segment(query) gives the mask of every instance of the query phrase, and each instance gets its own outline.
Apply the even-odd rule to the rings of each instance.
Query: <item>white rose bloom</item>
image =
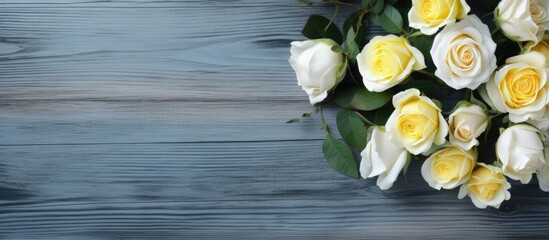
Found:
[[[535,127],[525,124],[518,124],[510,127],[504,130],[499,137],[496,144],[496,153],[502,164],[503,173],[510,178],[515,180],[519,180],[524,184],[528,183],[531,179],[533,173],[545,163],[544,151],[544,147],[539,135],[539,131]]]
[[[458,146],[466,150],[468,150],[480,143],[477,139],[487,128],[489,117],[485,111],[480,106],[468,103],[465,103],[458,107],[449,117],[449,126],[450,142],[454,145]]]
[[[309,96],[310,103],[313,105],[322,101],[327,97],[329,91],[335,86],[337,78],[338,71],[342,66],[344,60],[342,54],[332,51],[331,48],[338,44],[329,39],[316,39],[318,40],[295,41],[291,43],[291,56],[289,61],[297,76],[298,83]]]
[[[409,155],[405,148],[390,140],[389,133],[385,132],[382,127],[376,127],[373,131],[370,141],[367,144],[366,148],[361,152],[362,160],[360,164],[360,173],[363,178],[369,178],[378,176],[377,185],[383,190],[389,189],[396,180],[399,174],[405,165]]]
[[[483,24],[481,20],[475,15],[469,15],[467,18],[457,23],[446,26],[434,39],[433,46],[430,52],[434,63],[437,69],[435,75],[445,82],[449,86],[455,89],[469,88],[474,90],[481,84],[487,82],[491,74],[496,68],[496,64],[497,60],[495,56],[496,44],[492,39],[490,31],[487,25]]]
[[[543,54],[536,52],[531,52],[519,55],[507,59],[504,66],[493,74],[493,79],[489,80],[486,85],[486,90],[491,101],[490,101],[499,112],[509,113],[509,119],[513,122],[517,123],[526,121],[530,119],[539,119],[543,117],[546,110],[546,107],[549,102],[549,83],[547,82],[549,74],[549,69],[545,67],[546,58]]]
[[[549,30],[549,17],[548,13],[549,9],[549,1],[545,0],[502,0],[498,5],[496,9],[496,20],[505,35],[513,40],[522,42],[531,41],[536,43],[540,41],[543,37],[545,30]]]

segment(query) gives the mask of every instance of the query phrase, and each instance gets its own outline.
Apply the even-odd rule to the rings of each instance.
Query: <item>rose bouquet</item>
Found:
[[[541,190],[549,192],[549,130],[549,33],[549,0],[523,0],[477,1],[479,6],[474,12],[465,0],[364,0],[356,4],[331,0],[338,10],[342,4],[355,10],[347,17],[341,29],[330,19],[317,15],[310,16],[301,32],[309,40],[292,42],[290,63],[296,74],[299,86],[308,94],[310,102],[317,109],[313,112],[303,114],[305,118],[318,111],[327,137],[323,144],[323,153],[330,166],[342,174],[355,178],[377,178],[377,184],[382,190],[389,189],[413,159],[422,159],[421,174],[429,186],[437,190],[459,188],[458,199],[468,196],[478,208],[499,207],[502,202],[510,198],[510,179],[526,185],[536,174]],[[341,108],[335,123],[343,141],[332,135],[322,115],[322,108],[333,102]],[[371,24],[381,27],[386,33],[372,36],[367,31]],[[360,159],[356,159],[353,150],[360,153]],[[301,119],[291,119],[290,124]],[[443,100],[444,107],[436,98]]]

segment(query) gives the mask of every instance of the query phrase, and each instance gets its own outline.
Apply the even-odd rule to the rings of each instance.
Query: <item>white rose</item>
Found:
[[[458,146],[466,150],[468,150],[480,143],[477,139],[487,128],[489,117],[485,111],[480,106],[464,102],[449,116],[449,126],[450,142],[454,145]]]
[[[438,145],[443,144],[448,133],[448,125],[442,115],[440,109],[432,100],[425,96],[421,96],[419,90],[415,89],[408,89],[393,96],[392,102],[395,109],[387,121],[386,126],[387,131],[391,133],[391,138],[400,143],[410,152],[415,155],[428,151],[434,143]]]
[[[360,173],[363,178],[369,178],[378,176],[377,185],[383,190],[389,189],[396,180],[399,174],[405,165],[409,155],[405,148],[390,140],[389,134],[380,127],[376,127],[373,131],[370,141],[367,144],[366,148],[361,152],[362,160],[360,164]]]
[[[549,162],[547,162],[541,166],[537,171],[537,177],[541,190],[548,192],[549,190]],[[547,141],[544,146],[545,152],[545,156],[549,156],[549,141]]]
[[[515,123],[527,121],[529,119],[538,119],[542,118],[546,110],[546,106],[549,102],[549,84],[547,81],[549,74],[549,69],[545,67],[546,58],[543,54],[536,52],[531,52],[519,55],[507,59],[505,65],[493,75],[493,79],[489,80],[486,85],[486,90],[491,102],[499,112],[509,113],[509,119]]]
[[[408,14],[409,22],[409,26],[413,28],[420,29],[421,32],[426,35],[431,35],[437,32],[442,27],[456,22],[456,19],[461,19],[465,18],[470,10],[469,6],[465,0],[412,0],[412,6]]]
[[[468,195],[476,207],[481,208],[485,208],[488,206],[492,206],[498,209],[503,200],[510,200],[510,192],[508,191],[511,187],[502,173],[501,169],[494,166],[481,163],[477,163],[477,167],[473,172],[468,182],[462,185],[457,198],[461,199]]]
[[[515,180],[519,180],[524,184],[530,181],[534,172],[545,163],[544,151],[544,147],[539,135],[539,131],[536,128],[526,124],[518,124],[510,127],[504,130],[499,137],[496,144],[496,153],[502,164],[503,173],[510,178]]]
[[[467,18],[457,23],[446,26],[434,39],[433,46],[430,52],[436,67],[435,75],[445,82],[449,86],[455,89],[469,88],[474,90],[481,84],[487,82],[491,74],[496,68],[496,64],[497,60],[495,56],[496,44],[492,39],[490,31],[487,25],[483,24],[477,16],[470,14]]]
[[[335,85],[338,78],[342,78],[344,76],[337,76],[344,63],[343,54],[335,52],[330,48],[338,44],[329,39],[316,39],[318,40],[295,41],[291,43],[291,56],[289,61],[297,76],[298,83],[309,96],[310,104],[315,104],[321,102],[327,97],[328,93]]]
[[[441,188],[448,189],[452,189],[462,184],[468,180],[472,171],[474,169],[477,158],[476,148],[467,151],[455,146],[449,146],[451,147],[444,148],[434,153],[428,158],[424,162],[421,169],[422,176],[431,187],[440,190]]]
[[[549,18],[548,14],[549,6],[549,1],[543,0],[502,0],[495,9],[496,15],[496,20],[505,35],[513,40],[523,42],[527,41],[538,42],[543,38],[545,29],[549,30]]]

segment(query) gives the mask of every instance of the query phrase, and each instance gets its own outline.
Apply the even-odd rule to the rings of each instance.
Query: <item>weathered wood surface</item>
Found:
[[[298,32],[309,14],[316,13],[329,16],[333,9],[324,7],[300,7],[297,1],[252,0],[232,1],[160,1],[1,0],[0,5],[0,239],[105,239],[224,238],[297,239],[382,238],[394,236],[441,238],[486,238],[549,237],[549,194],[541,192],[535,183],[513,186],[511,200],[503,204],[501,209],[478,210],[467,200],[457,200],[457,190],[438,192],[429,188],[419,174],[419,163],[413,163],[406,182],[402,176],[392,189],[382,192],[369,180],[354,181],[341,176],[329,169],[320,152],[323,136],[317,117],[301,124],[287,125],[285,121],[311,109],[287,62],[289,41],[302,39]]]

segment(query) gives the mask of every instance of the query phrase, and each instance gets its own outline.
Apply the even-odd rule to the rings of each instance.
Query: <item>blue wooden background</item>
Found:
[[[351,180],[332,171],[322,157],[321,147],[324,136],[318,118],[307,119],[301,124],[284,124],[288,120],[312,109],[305,94],[296,84],[295,76],[288,63],[290,41],[302,39],[299,32],[307,17],[313,13],[331,16],[332,7],[303,7],[295,0],[242,0],[226,1],[184,0],[0,0],[0,239],[194,239],[203,238],[304,239],[381,238],[394,236],[439,238],[494,238],[549,237],[549,193],[541,192],[535,182],[525,185],[514,185],[511,190],[512,198],[499,209],[476,209],[469,199],[457,200],[457,190],[437,191],[429,188],[420,175],[420,162],[412,163],[407,181],[401,176],[393,188],[381,192],[372,180]],[[326,116],[333,123],[335,109],[331,109]]]

